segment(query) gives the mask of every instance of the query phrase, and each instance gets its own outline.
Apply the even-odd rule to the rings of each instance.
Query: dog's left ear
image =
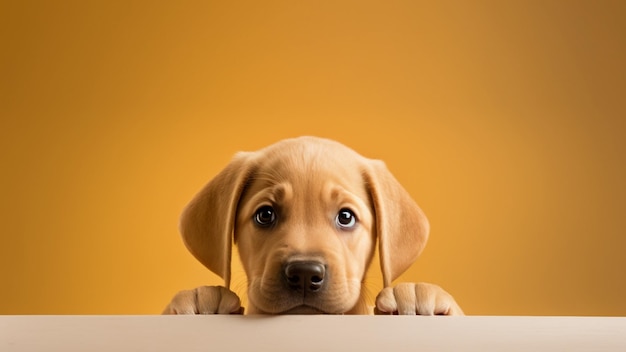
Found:
[[[374,208],[377,237],[379,242],[380,263],[383,276],[384,286],[387,287],[415,261],[423,249],[427,241],[429,233],[429,223],[423,212],[407,192],[389,171],[383,162],[378,160],[369,160],[364,174],[366,186],[372,199]]]

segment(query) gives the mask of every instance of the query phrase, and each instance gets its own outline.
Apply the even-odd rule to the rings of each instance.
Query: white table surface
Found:
[[[0,316],[0,352],[33,351],[268,351],[461,351],[626,351],[626,317],[491,317],[350,316],[293,316]]]

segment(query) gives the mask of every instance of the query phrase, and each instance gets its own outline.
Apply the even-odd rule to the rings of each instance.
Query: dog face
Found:
[[[330,151],[308,144],[300,144],[292,148],[276,150],[272,157],[273,161],[259,165],[243,194],[239,204],[235,232],[235,238],[248,279],[248,294],[251,306],[265,313],[343,313],[355,306],[361,294],[361,284],[367,267],[373,256],[376,235],[373,229],[373,207],[363,181],[363,176],[353,156]]]
[[[363,306],[362,283],[378,240],[383,277],[387,286],[414,261],[425,244],[428,233],[428,222],[419,208],[388,171],[382,162],[367,159],[337,142],[310,137],[282,141],[257,152],[241,153],[192,200],[181,218],[181,231],[187,247],[204,265],[224,278],[229,285],[231,248],[233,242],[237,245],[248,282],[249,312],[278,314],[287,313],[347,313]]]

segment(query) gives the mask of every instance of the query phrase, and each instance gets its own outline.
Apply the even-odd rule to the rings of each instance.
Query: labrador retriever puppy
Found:
[[[302,137],[284,140],[258,151],[237,153],[230,163],[196,195],[182,214],[180,228],[185,245],[202,264],[225,280],[225,286],[206,286],[179,292],[165,309],[163,314],[223,314],[244,313],[239,297],[229,289],[232,246],[237,245],[248,284],[249,314],[342,314],[463,315],[462,311],[451,295],[438,286],[425,283],[402,283],[392,286],[392,282],[414,262],[426,244],[429,232],[429,223],[423,212],[388,170],[383,162],[366,158],[338,142],[314,137]],[[364,285],[365,275],[375,253],[376,244],[385,288],[377,295],[373,309],[368,306]]]

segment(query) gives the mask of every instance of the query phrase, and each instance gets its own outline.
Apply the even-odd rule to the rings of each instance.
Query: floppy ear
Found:
[[[424,247],[428,238],[429,230],[429,224],[425,215],[408,193],[391,174],[382,161],[374,160],[369,160],[369,165],[365,173],[366,183],[372,199],[375,213],[377,235],[379,243],[380,262],[383,276],[384,286],[387,287],[415,261]]]
[[[247,181],[252,173],[252,153],[238,153],[228,165],[197,194],[186,207],[181,215],[180,230],[184,242],[188,250],[207,268],[224,279],[226,288],[230,286],[230,270],[234,224],[239,200]]]

